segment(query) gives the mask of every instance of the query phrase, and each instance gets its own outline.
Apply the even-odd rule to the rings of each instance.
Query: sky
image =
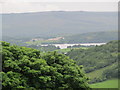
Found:
[[[88,11],[99,12],[103,12],[118,11],[118,1],[120,0],[1,0],[0,3],[0,13],[20,13],[33,12],[37,12],[52,11]]]

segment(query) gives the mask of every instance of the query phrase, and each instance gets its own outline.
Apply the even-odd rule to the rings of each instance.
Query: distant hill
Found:
[[[108,32],[102,31],[104,32],[95,32],[80,34],[78,34],[65,37],[66,38],[62,41],[64,41],[68,43],[93,43],[98,42],[96,43],[101,42],[108,42],[112,40],[118,40],[118,31],[106,31]]]
[[[36,37],[34,36],[46,37],[56,35],[66,35],[82,33],[95,32],[106,31],[117,30],[117,12],[90,12],[72,11],[50,11],[48,12],[27,13],[11,14],[3,14],[2,17],[3,21],[2,22],[3,36],[21,37]]]
[[[27,38],[23,37],[15,37],[3,36],[3,39],[1,40],[6,41],[12,43],[14,43],[18,45],[23,45],[21,46],[28,44],[25,42],[29,42],[30,45],[30,43],[34,45],[35,45],[39,43],[40,45],[40,43],[43,44],[61,44],[66,43],[70,44],[68,43],[72,44],[73,42],[73,44],[78,43],[104,43],[108,42],[112,40],[118,40],[118,31],[104,31],[100,32],[92,32],[80,34],[70,35],[60,35],[63,37],[61,37],[58,35],[57,37],[41,38],[38,37],[38,40],[36,37],[35,41],[34,38],[26,37]],[[34,42],[32,41],[34,40]]]

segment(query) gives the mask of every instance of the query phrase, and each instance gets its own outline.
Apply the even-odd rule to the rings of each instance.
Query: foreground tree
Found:
[[[55,52],[42,53],[39,51],[34,49],[12,45],[8,44],[10,43],[2,42],[2,48],[3,46],[2,53],[2,82],[3,89],[7,90],[16,89],[21,89],[28,88],[29,90],[48,89],[56,90],[59,89],[74,89],[72,90],[79,88],[77,89],[87,90],[89,89],[88,82],[87,84],[88,79],[85,75],[83,71],[82,72],[82,67],[75,64],[75,62],[64,55],[63,54],[59,54]]]

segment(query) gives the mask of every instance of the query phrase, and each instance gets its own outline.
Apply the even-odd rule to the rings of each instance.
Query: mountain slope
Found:
[[[117,12],[84,12],[76,11],[72,12],[66,11],[67,12],[61,11],[54,11],[52,12],[46,12],[30,13],[12,14],[3,14],[2,16],[3,22],[2,20],[3,32],[3,36],[13,36],[20,37],[41,36],[47,36],[45,37],[52,35],[61,34],[75,34],[82,33],[103,31],[116,30],[117,30]]]
[[[66,41],[68,43],[90,43],[88,42],[92,43],[93,41],[93,43],[98,42],[96,43],[101,42],[108,42],[112,40],[118,40],[118,31],[106,31],[108,32],[103,31],[101,32],[95,32],[80,34],[78,34],[65,37],[66,38],[62,41]]]

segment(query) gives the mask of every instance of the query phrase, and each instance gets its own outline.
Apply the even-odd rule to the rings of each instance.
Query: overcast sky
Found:
[[[118,9],[118,1],[120,0],[2,0],[0,3],[0,13],[19,13],[34,12],[52,11],[98,11],[96,12],[103,11],[101,12],[108,11],[117,11]]]

